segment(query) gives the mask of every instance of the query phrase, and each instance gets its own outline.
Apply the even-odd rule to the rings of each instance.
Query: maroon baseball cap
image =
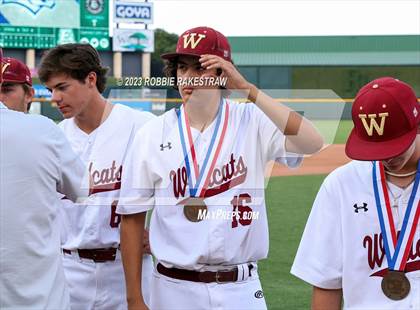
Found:
[[[420,123],[420,105],[414,92],[409,85],[394,78],[388,77],[385,77],[374,80],[361,88],[356,97],[352,107],[352,116],[354,127],[347,141],[345,150],[348,157],[358,160],[383,160],[398,156],[405,152],[413,142],[416,136],[418,127]]]
[[[205,54],[217,55],[226,60],[231,62],[231,50],[230,45],[226,37],[219,32],[209,27],[196,27],[186,31],[179,37],[175,53],[170,53],[162,54],[161,58],[169,60],[177,57],[181,55],[198,56]]]
[[[18,60],[14,58],[9,57],[5,57],[3,60],[3,66],[5,66],[3,74],[3,82],[18,83],[25,83],[32,86],[32,81],[31,74],[29,68],[25,64]]]

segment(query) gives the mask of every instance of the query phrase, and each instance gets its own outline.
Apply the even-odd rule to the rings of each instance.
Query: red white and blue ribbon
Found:
[[[416,175],[412,190],[404,217],[400,233],[397,237],[397,233],[392,213],[386,181],[384,168],[382,162],[373,162],[373,169],[372,173],[373,185],[378,216],[380,224],[387,261],[389,270],[395,270],[404,271],[407,260],[413,241],[420,215],[420,194],[419,190],[420,174],[420,160],[418,164]]]
[[[178,126],[184,157],[184,161],[186,166],[187,172],[190,197],[203,197],[209,182],[216,163],[220,153],[227,129],[229,116],[229,106],[222,98],[221,100],[216,118],[215,127],[213,133],[206,155],[200,168],[197,161],[197,154],[195,149],[187,114],[184,105],[176,111],[178,118]]]

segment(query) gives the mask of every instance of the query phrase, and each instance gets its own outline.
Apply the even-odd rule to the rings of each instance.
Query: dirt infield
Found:
[[[345,154],[344,150],[345,144],[333,144],[323,149],[322,151],[315,155],[305,158],[302,165],[296,169],[290,169],[275,163],[270,176],[283,176],[300,175],[323,174],[327,174],[336,168],[350,161],[350,160]]]

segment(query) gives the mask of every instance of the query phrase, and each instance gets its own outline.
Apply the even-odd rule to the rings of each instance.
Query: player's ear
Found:
[[[30,87],[28,87],[28,88],[25,92],[25,100],[28,102],[32,102],[33,98],[35,94],[35,92],[34,88]]]
[[[86,78],[86,82],[87,82],[89,87],[91,87],[96,86],[97,76],[95,72],[93,71],[89,73]]]

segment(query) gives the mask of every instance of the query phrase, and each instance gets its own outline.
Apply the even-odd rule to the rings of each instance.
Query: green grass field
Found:
[[[334,144],[345,144],[347,140],[349,134],[353,127],[353,122],[350,120],[341,120],[339,125],[338,128],[336,135],[335,134]]]
[[[314,199],[323,180],[326,175],[317,175],[313,176],[301,176],[275,177],[270,179],[266,193],[266,202],[268,215],[270,236],[270,247],[268,259],[259,262],[259,273],[267,303],[268,309],[283,309],[288,310],[309,309],[312,287],[291,275],[290,270],[308,216]]]
[[[351,120],[341,120],[338,124],[338,121],[326,120],[313,120],[313,122],[324,138],[325,143],[330,144],[334,143],[335,144],[345,144],[345,143],[350,132],[353,127],[353,124]]]

